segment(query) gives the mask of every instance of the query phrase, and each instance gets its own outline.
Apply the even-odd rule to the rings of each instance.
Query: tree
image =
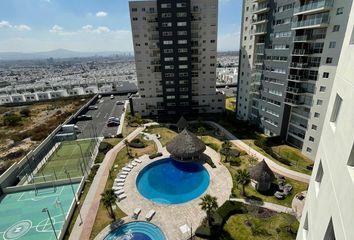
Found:
[[[250,174],[248,171],[249,170],[243,169],[244,170],[239,169],[238,171],[237,169],[236,180],[237,185],[240,184],[242,185],[242,191],[241,193],[244,197],[245,195],[245,186],[249,184],[251,179]]]
[[[25,108],[20,111],[20,115],[24,117],[29,117],[30,116],[30,112],[31,112],[29,108]]]
[[[128,156],[131,157],[131,155],[129,146],[129,142],[126,138],[126,140],[124,140],[124,143],[126,147]]]
[[[3,118],[3,124],[6,126],[15,126],[19,125],[20,121],[21,121],[21,117],[18,115],[14,113],[7,113],[9,114],[5,114],[5,116]]]
[[[255,166],[258,161],[256,157],[251,155],[248,157],[249,164],[252,166]]]
[[[202,210],[206,212],[207,217],[208,221],[208,225],[211,226],[212,222],[212,214],[218,207],[217,198],[212,196],[208,194],[207,194],[201,198],[202,202],[198,205],[200,205]]]
[[[114,194],[114,190],[110,189],[108,189],[100,195],[102,196],[101,201],[105,208],[106,208],[109,215],[115,222],[116,218],[113,208],[113,206],[111,205],[115,204],[116,199],[116,195]]]
[[[202,137],[204,134],[206,130],[204,127],[198,127],[197,132],[197,134],[201,136],[201,140],[202,138]]]
[[[231,152],[231,147],[232,145],[230,141],[226,140],[222,145],[223,152],[222,152],[225,156],[225,162],[227,162],[230,156]]]

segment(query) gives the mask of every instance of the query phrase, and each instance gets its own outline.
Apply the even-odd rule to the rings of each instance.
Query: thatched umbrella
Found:
[[[184,129],[187,128],[188,124],[187,120],[182,116],[181,116],[179,120],[176,124],[177,128],[178,128],[178,132],[180,132]]]
[[[255,186],[256,190],[261,191],[265,191],[269,190],[273,181],[275,177],[272,171],[264,160],[262,160],[262,161],[252,168],[250,170],[250,175],[253,182]]]
[[[205,151],[206,147],[205,145],[197,136],[186,129],[185,129],[180,133],[173,139],[169,142],[167,143],[166,148],[167,150],[171,155],[174,159],[182,161],[188,161],[196,159],[199,159],[200,155]]]

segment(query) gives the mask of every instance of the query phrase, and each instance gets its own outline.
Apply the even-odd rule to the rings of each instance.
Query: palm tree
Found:
[[[126,147],[128,156],[131,157],[131,155],[129,145],[129,141],[126,139],[125,138],[124,143]]]
[[[232,144],[231,145],[230,141],[226,140],[222,145],[223,153],[225,156],[225,162],[227,162],[229,157],[230,157],[231,148]]]
[[[115,195],[113,190],[112,189],[108,189],[106,190],[101,195],[101,201],[102,203],[105,207],[106,208],[109,215],[115,222],[116,218],[112,205],[115,204],[116,199],[116,195]]]
[[[198,127],[197,132],[197,134],[201,136],[201,140],[202,140],[202,136],[203,136],[206,130],[204,127]]]
[[[217,198],[212,196],[208,194],[207,194],[201,198],[202,202],[198,205],[200,205],[202,210],[206,212],[209,226],[211,226],[212,220],[212,214],[218,207]]]
[[[251,179],[250,174],[248,170],[244,169],[243,170],[239,169],[238,171],[237,169],[236,179],[237,185],[240,184],[242,185],[242,190],[241,194],[245,196],[245,186],[249,184]]]

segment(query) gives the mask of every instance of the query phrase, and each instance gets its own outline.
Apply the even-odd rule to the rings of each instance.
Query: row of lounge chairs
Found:
[[[139,159],[134,159],[136,160],[131,161],[127,166],[123,167],[121,171],[117,174],[117,176],[114,181],[112,189],[113,189],[115,194],[117,197],[118,201],[120,201],[126,198],[128,196],[125,194],[124,187],[125,181],[128,175],[133,168],[143,162]]]
[[[145,218],[147,221],[151,221],[156,212],[154,209],[152,209],[146,214]],[[141,209],[140,208],[136,208],[133,213],[132,218],[136,220],[141,212]]]

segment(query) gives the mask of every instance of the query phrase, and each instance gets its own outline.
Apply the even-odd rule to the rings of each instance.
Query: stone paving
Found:
[[[136,187],[136,179],[140,171],[147,165],[155,161],[165,158],[169,156],[165,149],[163,150],[164,156],[153,160],[150,160],[147,155],[140,157],[142,163],[133,168],[126,179],[124,188],[127,198],[117,203],[120,209],[124,211],[129,216],[123,219],[126,223],[132,220],[131,216],[135,208],[139,208],[142,210],[139,216],[138,220],[145,220],[145,216],[150,209],[154,209],[156,213],[151,222],[161,228],[168,240],[186,239],[188,237],[182,234],[180,227],[185,224],[192,226],[193,232],[199,225],[205,216],[205,212],[202,211],[199,206],[200,198],[195,199],[189,202],[182,204],[174,204],[168,205],[155,203],[143,197],[138,191]],[[217,197],[219,206],[229,199],[233,184],[231,175],[225,166],[220,163],[221,158],[219,153],[208,147],[204,153],[211,158],[216,166],[216,168],[211,168],[206,162],[203,166],[208,170],[210,177],[210,183],[208,188],[204,194],[209,194]],[[103,239],[106,234],[112,229],[108,227],[95,238],[98,240]]]
[[[295,215],[295,213],[292,208],[289,208],[281,205],[268,202],[263,202],[255,200],[244,199],[238,198],[230,198],[230,201],[241,202],[245,204],[258,206],[264,208],[268,208],[266,209],[272,210],[276,212],[283,213],[292,214],[290,215]]]

